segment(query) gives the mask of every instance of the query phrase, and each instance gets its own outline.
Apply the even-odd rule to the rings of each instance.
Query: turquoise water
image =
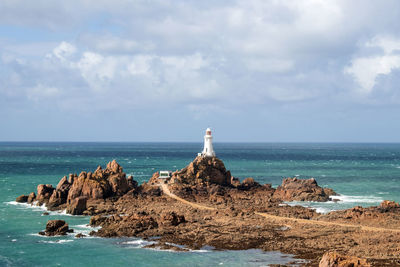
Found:
[[[205,249],[199,252],[181,253],[143,249],[143,240],[129,239],[109,239],[93,238],[75,239],[73,235],[65,237],[42,237],[35,234],[45,227],[46,220],[58,218],[65,219],[76,232],[88,233],[91,229],[86,226],[88,218],[52,212],[49,216],[41,216],[43,209],[14,204],[15,197],[35,190],[37,184],[42,183],[56,184],[62,176],[72,173],[78,173],[82,170],[93,170],[100,164],[104,166],[109,160],[116,159],[123,166],[126,173],[133,175],[137,181],[142,182],[148,179],[153,172],[162,169],[175,170],[184,167],[195,157],[202,147],[202,143],[0,143],[0,266],[120,266],[124,265],[147,266],[263,266],[274,263],[284,263],[292,260],[291,256],[273,252],[267,253],[256,250],[244,251],[212,251]],[[320,185],[330,187],[342,195],[339,203],[298,203],[316,208],[322,212],[359,205],[365,206],[374,205],[385,199],[400,201],[400,144],[239,144],[215,143],[215,148],[218,157],[222,159],[233,175],[240,178],[253,177],[260,183],[272,183],[274,187],[281,183],[282,178],[297,175],[304,178],[315,177]]]

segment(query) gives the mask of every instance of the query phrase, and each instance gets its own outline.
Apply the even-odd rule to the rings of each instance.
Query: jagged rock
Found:
[[[40,204],[48,201],[50,198],[52,194],[55,189],[49,184],[39,184],[37,188],[37,195],[36,199],[38,200]]]
[[[36,194],[33,192],[31,192],[28,197],[27,202],[30,203],[34,202],[36,198]]]
[[[394,201],[384,200],[384,201],[380,203],[379,207],[383,209],[389,209],[396,208],[400,208],[400,207],[399,203],[397,203]]]
[[[139,212],[139,213],[132,214],[127,216],[121,217],[117,215],[114,215],[105,219],[105,221],[101,223],[102,228],[95,234],[99,236],[105,237],[128,236],[136,236],[141,233],[147,230],[152,229],[158,228],[158,223],[153,217],[148,215],[144,213]]]
[[[140,186],[140,191],[143,197],[144,196],[161,196],[162,194],[162,190],[158,187],[152,186],[146,183],[145,183]]]
[[[87,236],[81,233],[79,233],[74,236],[77,238],[82,238]]]
[[[100,226],[107,218],[107,217],[99,215],[95,215],[90,218],[90,223],[88,223],[92,226]]]
[[[178,215],[174,212],[165,212],[161,214],[160,220],[160,224],[165,225],[177,226],[178,225],[185,222],[185,217],[182,215]]]
[[[240,181],[239,178],[233,177],[232,175],[231,180],[231,185],[236,187],[240,185]]]
[[[138,187],[138,185],[137,180],[136,182],[133,178],[133,176],[129,176],[127,179],[128,188],[133,189],[134,189]]]
[[[230,172],[226,170],[223,162],[219,159],[215,157],[207,157],[199,156],[186,167],[179,171],[174,172],[172,175],[171,181],[175,183],[192,184],[204,183],[224,185],[230,185],[231,181],[231,176]]]
[[[319,263],[319,267],[369,267],[371,266],[367,261],[366,259],[362,259],[357,257],[349,256],[344,256],[339,254],[335,252],[326,252]]]
[[[107,164],[107,169],[111,171],[111,173],[122,173],[123,169],[122,168],[116,161],[117,160],[114,160],[112,161]]]
[[[87,198],[83,196],[81,196],[74,199],[69,203],[68,204],[66,211],[68,213],[74,215],[82,215],[83,213],[86,209]]]
[[[306,179],[291,178],[287,178],[283,180],[282,185],[278,186],[274,193],[273,198],[285,201],[317,201],[321,202],[328,201],[330,195],[337,195],[332,189],[328,189],[320,187],[314,178]]]
[[[238,187],[239,188],[243,190],[244,188],[244,190],[260,186],[260,184],[256,182],[255,181],[253,178],[249,177],[250,178],[245,178],[243,181]]]
[[[16,202],[22,203],[26,203],[28,200],[28,196],[26,195],[22,195],[16,198]]]
[[[129,190],[129,188],[127,180],[125,176],[125,174],[114,174],[116,175],[111,175],[108,179],[108,183],[110,184],[111,190],[113,195],[121,196]]]
[[[59,182],[56,188],[53,192],[51,196],[47,205],[47,207],[52,208],[56,207],[63,204],[67,202],[68,193],[70,188],[71,188],[71,184],[68,181],[67,177],[65,175]]]
[[[151,185],[155,185],[159,183],[159,179],[158,181],[159,176],[159,172],[158,171],[154,173],[153,174],[152,176],[147,183]]]
[[[69,190],[67,198],[67,202],[80,196],[85,196],[89,199],[102,199],[114,196],[121,196],[138,185],[131,177],[130,182],[126,177],[126,175],[123,171],[122,167],[114,160],[108,163],[106,169],[102,169],[100,165],[93,173],[89,172],[81,172],[78,177],[74,178],[73,184]]]
[[[75,179],[76,178],[77,178],[76,174],[69,174],[68,182],[69,184],[73,184]]]
[[[61,235],[65,235],[68,233],[66,232],[71,232],[67,223],[63,220],[49,220],[46,225],[46,228],[44,232],[39,232],[39,234],[49,236]]]

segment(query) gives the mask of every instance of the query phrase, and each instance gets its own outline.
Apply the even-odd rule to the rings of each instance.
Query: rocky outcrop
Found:
[[[36,200],[40,203],[38,204],[48,203],[49,200],[55,189],[53,188],[51,184],[41,184],[37,186],[37,195]]]
[[[400,207],[399,203],[397,203],[394,201],[384,200],[384,201],[380,203],[379,208],[387,210],[395,209],[399,209]]]
[[[26,203],[28,200],[28,196],[26,195],[22,195],[16,198],[16,202],[22,203]]]
[[[35,200],[37,200],[41,206],[44,202],[49,209],[59,209],[59,207],[66,207],[71,214],[82,214],[82,207],[86,206],[86,202],[82,199],[92,200],[101,199],[105,199],[110,197],[121,196],[133,189],[137,188],[137,182],[133,180],[132,176],[127,178],[121,166],[114,160],[107,164],[106,169],[102,169],[100,165],[94,172],[82,172],[78,175],[74,174],[70,174],[68,178],[65,176],[61,179],[55,188],[51,185],[46,185],[42,184],[37,187],[37,196],[32,192],[26,200],[31,203]]]
[[[71,200],[68,204],[66,211],[68,214],[77,215],[82,215],[84,211],[85,211],[87,207],[86,208],[87,201],[87,197],[83,196],[81,196]]]
[[[103,170],[100,166],[96,169],[94,173],[88,172],[81,172],[78,177],[74,177],[74,181],[68,193],[67,201],[71,201],[77,197],[81,196],[85,196],[89,199],[103,199],[109,197],[116,196],[120,196],[132,189],[131,186],[135,186],[135,183],[132,181],[128,183],[128,180],[126,179],[126,175],[123,171],[122,167],[114,160],[107,164],[107,168]]]
[[[393,201],[384,201],[378,206],[367,207],[357,206],[349,209],[333,211],[327,214],[320,216],[321,219],[332,221],[332,220],[345,222],[348,223],[360,224],[369,225],[378,225],[381,227],[392,227],[395,225],[397,225],[400,220],[400,208],[399,204]]]
[[[28,197],[27,202],[29,203],[33,203],[34,202],[36,198],[36,194],[33,192],[31,192]]]
[[[173,183],[192,184],[211,184],[226,185],[230,185],[231,179],[231,175],[230,171],[227,171],[225,167],[223,162],[219,159],[215,157],[207,157],[199,156],[186,167],[179,171],[173,172],[171,180]]]
[[[103,219],[97,221],[97,224],[103,226],[95,235],[106,237],[129,236],[136,236],[143,232],[147,230],[152,229],[158,228],[158,224],[155,218],[149,215],[145,212],[140,212],[122,217],[118,215],[114,215],[106,218],[98,217]],[[94,224],[96,222],[90,221]]]
[[[326,252],[319,263],[319,267],[369,267],[371,266],[367,261],[366,259],[362,259],[357,257],[348,256],[344,256],[339,254],[335,252]]]
[[[314,178],[306,179],[291,178],[287,178],[283,180],[282,185],[278,186],[274,193],[273,198],[278,199],[284,201],[318,201],[320,202],[329,201],[329,196],[337,194],[331,189],[327,188],[323,188],[319,186]]]
[[[260,184],[256,182],[253,178],[249,177],[250,178],[245,178],[241,184],[237,186],[239,187],[238,188],[242,189],[243,190],[247,190],[255,187],[259,187],[260,185]]]
[[[180,224],[185,222],[185,219],[183,215],[178,215],[174,212],[165,212],[161,214],[160,219],[160,223],[161,225],[170,226],[176,226]]]
[[[73,232],[72,228],[70,231],[68,224],[63,220],[49,220],[46,225],[46,227],[45,231],[41,232],[38,233],[41,235],[52,236],[61,235],[65,235],[69,232]]]
[[[68,181],[67,177],[65,175],[59,182],[56,188],[53,192],[51,196],[47,205],[50,208],[59,206],[67,202],[67,198],[69,190],[71,186],[71,185]]]

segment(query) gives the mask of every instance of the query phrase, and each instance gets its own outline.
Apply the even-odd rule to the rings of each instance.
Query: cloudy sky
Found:
[[[40,0],[1,0],[0,6],[0,141],[201,141],[204,129],[209,126],[213,128],[216,141],[259,142],[400,142],[400,1],[336,0],[287,0],[202,1],[158,0],[153,1],[103,0],[70,0],[66,1]]]

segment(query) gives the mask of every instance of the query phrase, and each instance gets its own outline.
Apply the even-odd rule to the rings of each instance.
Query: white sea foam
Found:
[[[148,241],[141,239],[136,239],[138,240],[133,240],[121,242],[120,244],[122,245],[126,245],[133,248],[142,248],[148,245],[149,245],[157,243],[153,241]]]
[[[330,197],[334,200],[339,200],[338,204],[342,202],[343,203],[379,203],[383,201],[384,200],[380,197],[375,196],[371,195],[367,196],[355,196],[343,195],[339,195],[337,196],[332,196]]]
[[[26,203],[21,203],[14,201],[10,201],[8,202],[4,202],[5,204],[10,205],[14,205],[24,209],[30,209],[35,211],[46,212],[50,214],[48,215],[55,215],[74,216],[70,214],[66,214],[66,210],[56,211],[52,211],[48,210],[46,206],[44,204],[42,205],[37,205],[37,202],[33,202],[32,204]]]
[[[74,233],[68,234],[70,235],[74,235],[74,236],[78,234],[82,234],[86,236],[85,238],[95,238],[95,236],[91,236],[89,235],[91,231],[96,231],[100,229],[102,227],[93,227],[89,225],[85,224],[82,224],[78,225],[71,225],[70,228],[74,229]]]
[[[40,240],[39,243],[57,244],[60,244],[72,242],[75,240],[66,239],[63,239],[61,240]]]
[[[335,211],[335,209],[331,209],[326,207],[315,207],[315,211],[318,213],[324,214],[328,213],[332,211]]]

